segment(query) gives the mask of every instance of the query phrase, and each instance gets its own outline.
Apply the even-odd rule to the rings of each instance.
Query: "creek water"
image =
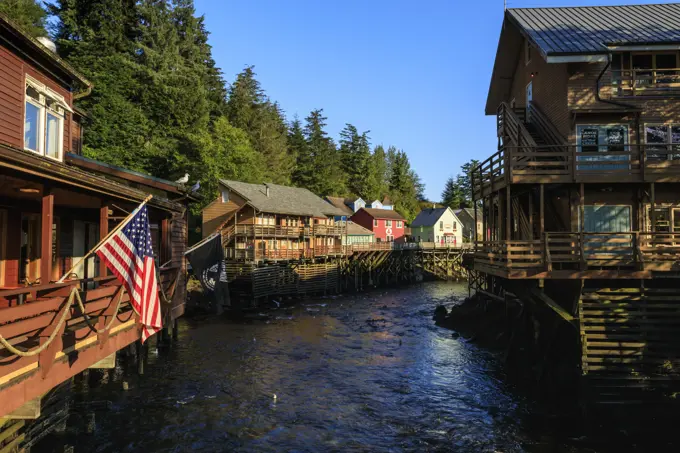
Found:
[[[170,347],[151,351],[144,376],[122,367],[107,372],[91,371],[88,379],[79,379],[72,387],[74,407],[92,407],[74,412],[64,433],[44,439],[33,452],[63,451],[63,445],[72,445],[75,452],[218,452],[235,451],[344,452],[456,451],[465,452],[562,452],[593,451],[572,443],[549,430],[531,402],[525,400],[504,383],[500,357],[435,326],[431,316],[437,304],[454,305],[467,296],[467,285],[437,282],[361,294],[299,301],[286,308],[261,310],[268,318],[235,322],[226,318],[182,319],[179,325],[179,339]],[[95,433],[85,434],[85,425],[93,413],[96,421]]]

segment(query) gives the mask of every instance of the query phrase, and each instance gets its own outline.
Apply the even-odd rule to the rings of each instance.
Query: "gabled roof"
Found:
[[[346,201],[350,200],[342,197],[336,197],[326,196],[325,198],[327,202],[334,206],[336,208],[340,210],[345,214],[350,216],[355,212],[346,204],[354,201]]]
[[[374,234],[372,231],[352,221],[347,222],[346,234],[349,236],[364,236],[369,235],[373,236]]]
[[[269,213],[319,217],[346,215],[345,213],[306,189],[273,184],[254,184],[221,179],[220,183],[228,189],[232,190],[242,197],[258,211]],[[269,196],[267,196],[267,186],[269,190]]]
[[[680,3],[658,4],[615,6],[536,8],[513,8],[507,10],[507,18],[514,22],[536,46],[545,57],[560,55],[589,54],[607,54],[612,46],[663,44],[680,43]]]
[[[462,209],[455,210],[454,213],[457,216],[464,213],[470,217],[472,219],[474,219],[474,209],[472,208],[460,208]],[[478,215],[478,220],[481,219],[480,215],[479,217]]]
[[[40,64],[49,66],[55,76],[58,74],[62,82],[69,86],[73,87],[79,85],[86,88],[91,89],[92,83],[85,78],[82,74],[41,43],[22,28],[9,19],[4,14],[0,14],[0,35],[11,42],[12,46],[18,51],[31,59],[35,60]]]
[[[372,217],[376,219],[401,220],[405,221],[404,217],[396,211],[387,209],[371,208],[361,208],[358,212],[362,210],[366,212]]]
[[[436,223],[447,210],[451,210],[447,206],[442,208],[432,208],[423,210],[419,213],[411,224],[411,227],[421,227],[419,226],[427,227],[434,226]]]
[[[525,38],[533,45],[542,58],[551,63],[607,61],[609,52],[617,49],[644,50],[649,46],[680,50],[680,3],[667,4],[585,7],[532,8],[511,8],[506,11],[499,39],[485,110],[486,115],[495,115],[500,102],[509,97],[517,63]]]

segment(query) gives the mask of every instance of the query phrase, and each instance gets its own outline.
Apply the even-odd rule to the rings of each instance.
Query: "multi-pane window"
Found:
[[[378,225],[378,219],[374,219],[373,223],[374,227],[377,227]]]
[[[26,81],[25,98],[24,149],[58,160],[62,160],[63,152],[63,135],[65,111],[71,110],[62,96],[51,90],[43,84],[27,75]]]
[[[393,221],[389,220],[384,221],[386,222],[386,226],[387,228],[391,228],[392,226],[392,222]]]
[[[444,224],[443,221],[440,221],[439,224],[439,229],[441,232],[444,228]]]
[[[645,138],[647,158],[660,160],[671,159],[680,159],[680,124],[655,125],[651,124],[645,124]]]

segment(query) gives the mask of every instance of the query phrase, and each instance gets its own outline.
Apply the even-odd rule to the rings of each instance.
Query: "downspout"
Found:
[[[603,99],[600,96],[600,83],[601,79],[605,73],[611,65],[611,53],[607,53],[607,63],[601,72],[596,80],[596,88],[595,95],[597,101],[631,109],[638,109],[638,108],[629,104],[622,103],[614,101]]]

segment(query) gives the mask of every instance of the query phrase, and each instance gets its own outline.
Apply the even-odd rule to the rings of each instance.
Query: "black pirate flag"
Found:
[[[195,275],[200,281],[204,290],[205,295],[213,300],[215,304],[216,311],[221,312],[222,308],[230,305],[229,295],[224,254],[221,242],[221,236],[218,233],[211,238],[201,243],[196,247],[189,250],[186,255],[193,269]]]

